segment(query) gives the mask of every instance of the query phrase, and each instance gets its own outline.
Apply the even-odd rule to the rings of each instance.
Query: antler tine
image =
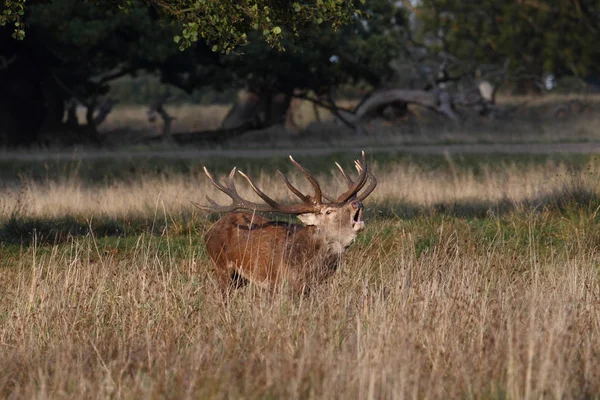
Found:
[[[282,173],[278,171],[283,177],[289,189],[301,199],[303,200],[304,204],[282,205],[272,199],[259,189],[249,177],[242,172],[238,171],[248,182],[255,193],[271,206],[270,211],[294,214],[300,214],[304,213],[315,212],[318,205],[314,203],[310,197],[304,195],[292,185]]]
[[[352,197],[361,202],[369,196],[375,188],[377,184],[377,180],[371,172],[367,172],[367,179],[368,185],[364,191],[358,197],[358,193],[354,194]],[[341,166],[336,162],[337,167],[338,167],[344,176],[349,186],[353,185],[355,183],[351,179],[345,172]],[[363,170],[362,164],[359,160],[355,160],[354,162],[356,170],[360,174]]]
[[[232,191],[237,193],[235,186],[234,178],[236,173],[237,169],[235,166],[230,172],[230,173],[226,179],[225,177],[225,184],[228,189]]]
[[[314,189],[314,195],[312,200],[316,204],[322,204],[322,192],[320,186],[316,180],[304,167],[294,160],[291,154],[289,157],[292,163],[298,168],[302,171],[308,181],[310,182]]]
[[[362,202],[363,201],[371,194],[377,185],[377,181],[375,177],[369,172],[368,175],[368,185],[367,185],[365,190],[358,196],[357,195],[357,200]]]
[[[229,212],[241,209],[248,209],[258,211],[272,211],[272,207],[251,202],[242,198],[237,192],[234,182],[234,177],[237,170],[234,166],[229,175],[225,180],[225,185],[222,184],[215,180],[205,166],[203,170],[213,185],[233,200],[232,204],[228,206],[221,206],[209,197],[205,196],[210,205],[211,206],[202,206],[194,204],[202,210],[214,212]]]
[[[207,195],[205,195],[205,197],[209,203],[210,203],[213,208],[215,207],[219,207],[218,203],[217,203],[211,198]]]
[[[342,166],[337,162],[335,162],[335,164],[340,171],[345,180],[349,189],[350,188],[354,185],[354,183],[350,177],[344,170]],[[360,168],[360,162],[357,160],[355,160],[355,166],[359,175],[362,168],[361,166]],[[325,196],[329,202],[335,202],[335,200],[330,198],[327,196]],[[356,195],[355,195],[351,197],[356,197]]]
[[[351,187],[354,183],[351,179],[345,172],[339,163],[335,162],[336,165],[342,174],[345,179],[348,186]]]
[[[251,187],[257,195],[273,208],[279,208],[280,206],[279,204],[272,199],[259,189],[249,177],[241,171],[237,172],[244,177],[248,182]]]
[[[362,153],[362,162],[355,162],[355,166],[359,172],[359,176],[357,181],[352,183],[348,190],[339,196],[337,200],[338,202],[342,203],[347,201],[358,193],[366,183],[368,175],[368,167],[364,150]]]
[[[323,195],[319,186],[315,179],[298,163],[290,156],[292,161],[304,174],[314,187],[315,191],[314,197],[302,194],[298,189],[294,187],[284,175],[279,171],[282,176],[287,187],[304,202],[302,204],[282,205],[278,203],[267,195],[256,186],[249,176],[248,176],[234,167],[226,178],[224,178],[222,183],[216,180],[204,166],[204,171],[207,176],[213,185],[233,200],[232,204],[228,206],[222,206],[207,196],[207,201],[211,204],[208,206],[204,206],[192,203],[202,210],[216,212],[229,212],[241,209],[245,209],[263,212],[278,212],[292,214],[314,213],[318,211],[321,204]],[[259,204],[243,199],[237,192],[234,181],[235,173],[239,172],[247,181],[252,189],[266,204]]]
[[[282,178],[288,189],[304,202],[307,203],[312,203],[312,202],[309,196],[305,195],[292,185],[284,174],[279,170],[277,170],[277,172]]]
[[[204,211],[210,212],[212,210],[211,208],[200,204],[195,202],[196,201],[191,201],[192,204],[196,207]]]
[[[227,189],[222,185],[216,181],[215,180],[212,175],[207,169],[204,165],[203,169],[205,173],[213,185],[218,189],[227,193]],[[232,170],[232,172],[235,171],[236,167],[235,166]]]

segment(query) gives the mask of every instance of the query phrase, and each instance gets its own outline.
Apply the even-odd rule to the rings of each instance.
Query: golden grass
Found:
[[[381,168],[375,163],[372,168],[379,181],[377,189],[369,198],[368,203],[403,203],[423,207],[430,207],[439,203],[468,203],[473,201],[494,204],[501,201],[517,204],[530,201],[583,187],[597,193],[599,185],[600,163],[593,159],[583,171],[575,172],[566,164],[549,161],[544,164],[530,164],[525,166],[507,162],[497,165],[481,162],[477,174],[473,168],[461,169],[457,164],[457,160],[448,154],[445,167],[431,169],[409,163],[396,163]],[[193,210],[191,201],[203,202],[206,194],[220,201],[226,202],[228,198],[213,187],[203,172],[197,171],[189,175],[174,174],[144,177],[130,181],[122,181],[101,185],[87,185],[76,177],[58,181],[51,180],[44,182],[24,180],[21,187],[7,187],[0,195],[0,209],[5,217],[18,208],[20,215],[44,218],[55,218],[67,215],[88,216],[152,216],[159,212],[176,214]],[[257,175],[250,174],[260,187],[267,188],[267,192],[276,199],[294,201],[294,196],[287,190],[278,176],[262,171]],[[317,175],[327,194],[343,192],[344,183],[337,169],[332,169],[329,174]],[[238,176],[238,191],[246,197],[260,202],[242,178]],[[299,173],[291,173],[290,181],[303,190],[310,191],[310,186]]]
[[[168,229],[158,236],[143,234],[114,243],[92,235],[74,238],[63,245],[0,249],[0,396],[14,398],[336,398],[385,399],[408,398],[594,398],[600,396],[600,292],[597,248],[600,240],[594,209],[575,205],[570,216],[551,209],[525,210],[475,221],[441,215],[407,220],[390,218],[367,221],[368,227],[346,257],[340,271],[308,297],[269,296],[251,287],[236,291],[227,303],[222,301],[211,278],[201,239],[194,233],[176,236]],[[517,202],[583,187],[597,193],[596,166],[574,174],[563,164],[491,167],[481,175],[460,171],[449,158],[447,174],[441,176],[412,165],[393,165],[377,171],[380,183],[367,205],[385,209],[389,203],[406,202],[424,206],[439,202],[506,199]],[[134,183],[89,188],[78,180],[40,184],[29,182],[24,193],[5,191],[0,195],[4,220],[15,206],[25,215],[49,218],[64,215],[155,215],[166,219],[189,208],[188,199],[200,199],[202,192],[214,192],[200,176],[170,178],[142,178]],[[260,175],[257,182],[279,198],[289,198],[273,175]],[[328,189],[342,186],[338,179],[329,178]],[[208,222],[200,217],[198,229],[204,231]]]
[[[171,128],[171,132],[212,130],[218,129],[230,108],[230,106],[224,105],[196,105],[185,104],[176,106],[165,106],[166,111],[174,118]],[[100,132],[105,132],[117,129],[129,129],[144,132],[151,135],[162,135],[163,123],[159,115],[153,122],[148,121],[147,111],[149,106],[126,105],[128,106],[117,106],[109,115],[106,120],[99,128]],[[80,120],[84,120],[84,115],[79,115]]]

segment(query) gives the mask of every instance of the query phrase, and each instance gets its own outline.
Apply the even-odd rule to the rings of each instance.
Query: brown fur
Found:
[[[341,255],[350,245],[358,233],[364,229],[362,201],[376,188],[377,180],[368,170],[365,154],[362,151],[362,161],[356,159],[355,167],[359,175],[356,182],[336,163],[349,188],[334,200],[324,195],[318,183],[310,173],[290,156],[290,160],[304,175],[314,188],[314,196],[302,194],[281,172],[285,184],[302,202],[297,204],[281,205],[260,190],[248,176],[234,167],[226,178],[219,183],[204,167],[205,173],[215,187],[232,199],[231,205],[222,206],[207,196],[210,206],[197,206],[207,211],[228,213],[213,225],[207,233],[205,238],[208,254],[213,262],[218,281],[224,292],[247,281],[269,290],[285,287],[297,292],[303,292],[327,278],[337,267]],[[237,172],[243,176],[253,190],[266,204],[259,204],[244,199],[236,191],[234,180]],[[295,214],[304,225],[280,223],[255,214],[256,211]],[[251,213],[236,210],[256,210]]]
[[[362,230],[362,222],[355,228],[351,222],[353,217],[360,209],[362,215],[362,204],[358,202],[337,206],[324,206],[322,211],[312,218],[309,226],[273,221],[260,215],[243,212],[230,213],[224,216],[212,226],[205,236],[207,251],[213,263],[218,282],[224,291],[248,281],[261,287],[272,290],[279,288],[285,282],[289,288],[295,292],[303,292],[330,276],[336,269],[341,255],[354,239],[358,231]]]

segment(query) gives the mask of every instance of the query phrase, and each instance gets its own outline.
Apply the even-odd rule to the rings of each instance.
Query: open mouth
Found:
[[[361,206],[354,214],[352,218],[352,228],[356,230],[362,230],[364,227],[364,223],[362,219],[362,216],[363,210]]]

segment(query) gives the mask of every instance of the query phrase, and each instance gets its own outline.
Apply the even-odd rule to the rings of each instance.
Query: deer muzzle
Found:
[[[352,208],[355,210],[352,214],[352,218],[351,223],[352,229],[357,232],[362,231],[364,228],[364,222],[362,219],[363,211],[364,207],[362,203],[358,201],[353,201],[351,204]]]

